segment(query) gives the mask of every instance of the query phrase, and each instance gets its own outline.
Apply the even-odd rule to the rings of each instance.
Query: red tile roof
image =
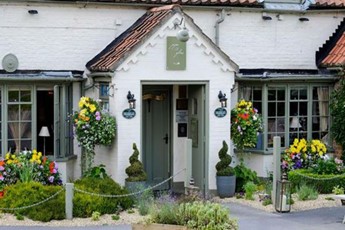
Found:
[[[337,29],[333,34],[319,50],[316,54],[316,61],[318,66],[323,67],[333,67],[340,66],[344,67],[345,65],[345,19],[343,19],[343,20]]]
[[[345,35],[344,32],[333,48],[326,57],[321,63],[322,66],[345,66]]]
[[[84,2],[93,3],[93,2],[104,3],[111,4],[109,3],[126,4],[141,4],[162,5],[173,4],[197,6],[239,6],[263,7],[265,1],[259,0],[83,0],[78,1],[74,0],[56,0],[52,2],[59,2],[57,1],[66,2],[76,2],[80,3]],[[345,8],[345,0],[314,0],[317,2],[311,5],[311,8]]]
[[[179,5],[168,5],[151,9],[150,9],[129,28],[112,42],[96,56],[85,65],[90,71],[101,72],[115,71],[116,67],[120,65],[124,59],[130,55],[134,51],[141,46],[145,39],[154,33],[163,24],[178,12],[182,14],[186,20],[191,23],[191,26],[198,30],[203,37],[214,47],[223,58],[237,68],[239,67],[217,46],[206,36],[198,26],[194,24],[193,20],[187,15],[183,13]]]

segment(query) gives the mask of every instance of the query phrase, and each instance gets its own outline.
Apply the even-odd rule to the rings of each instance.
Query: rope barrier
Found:
[[[64,186],[65,187],[64,185],[63,188],[51,196],[41,201],[31,205],[21,207],[13,208],[0,208],[0,210],[4,210],[13,211],[25,209],[34,207],[42,204],[50,200],[55,197],[60,193],[65,190]]]
[[[167,182],[177,175],[181,173],[181,172],[186,170],[186,168],[185,168],[183,169],[182,169],[170,177],[163,181],[153,186],[151,186],[147,188],[140,191],[135,192],[127,194],[114,195],[106,194],[99,194],[90,192],[83,190],[82,190],[75,188],[73,189],[77,192],[83,193],[88,195],[101,197],[114,198],[126,197],[138,195],[145,192],[155,188]]]
[[[74,187],[74,191],[90,195],[94,196],[105,197],[116,198],[134,196],[143,193],[147,191],[155,188],[167,182],[182,172],[186,170],[186,168],[184,168],[165,180],[153,186],[151,186],[143,190],[136,192],[135,192],[128,194],[113,195],[105,194],[100,194],[89,192],[75,188]],[[31,205],[21,207],[13,208],[0,208],[0,210],[14,211],[19,210],[30,208],[41,205],[42,204],[50,200],[55,197],[60,193],[65,190],[65,184],[60,190],[51,196],[43,200]]]

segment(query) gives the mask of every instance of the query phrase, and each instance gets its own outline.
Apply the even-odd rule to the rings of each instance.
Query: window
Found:
[[[312,84],[273,84],[240,86],[239,97],[252,101],[255,108],[262,114],[264,125],[264,132],[258,138],[258,144],[256,149],[271,153],[273,146],[273,136],[281,136],[281,147],[287,147],[292,143],[295,138],[316,139],[322,139],[326,144],[330,145],[329,132],[330,127],[329,100],[332,85],[326,84],[322,85]]]
[[[2,155],[8,152],[18,152],[27,149],[35,149],[44,152],[44,145],[46,155],[50,155],[56,158],[63,158],[73,154],[73,125],[69,121],[68,116],[72,111],[72,85],[64,85],[58,86],[59,90],[55,91],[53,85],[41,84],[14,85],[3,83],[0,87],[0,111],[4,111],[0,115],[1,133],[0,138],[2,138],[0,147]],[[50,136],[44,138],[39,136],[39,132],[43,126],[47,126]]]
[[[104,111],[109,111],[109,92],[110,88],[108,83],[100,83],[99,88],[99,97],[101,101],[100,100],[101,109]]]

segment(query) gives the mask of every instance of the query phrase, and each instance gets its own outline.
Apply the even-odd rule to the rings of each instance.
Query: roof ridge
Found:
[[[176,8],[180,9],[181,11],[181,6],[178,4],[170,4],[172,5],[167,5],[156,7],[153,8],[148,11],[153,12],[165,11],[172,10]]]

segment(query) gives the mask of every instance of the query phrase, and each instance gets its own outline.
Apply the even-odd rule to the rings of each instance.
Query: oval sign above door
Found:
[[[221,118],[225,116],[226,116],[227,112],[228,111],[224,108],[218,107],[220,108],[217,108],[214,112],[214,113],[216,117]]]
[[[131,118],[135,117],[136,113],[135,110],[131,109],[127,108],[129,109],[125,109],[122,113],[123,117],[127,119],[131,119]]]

